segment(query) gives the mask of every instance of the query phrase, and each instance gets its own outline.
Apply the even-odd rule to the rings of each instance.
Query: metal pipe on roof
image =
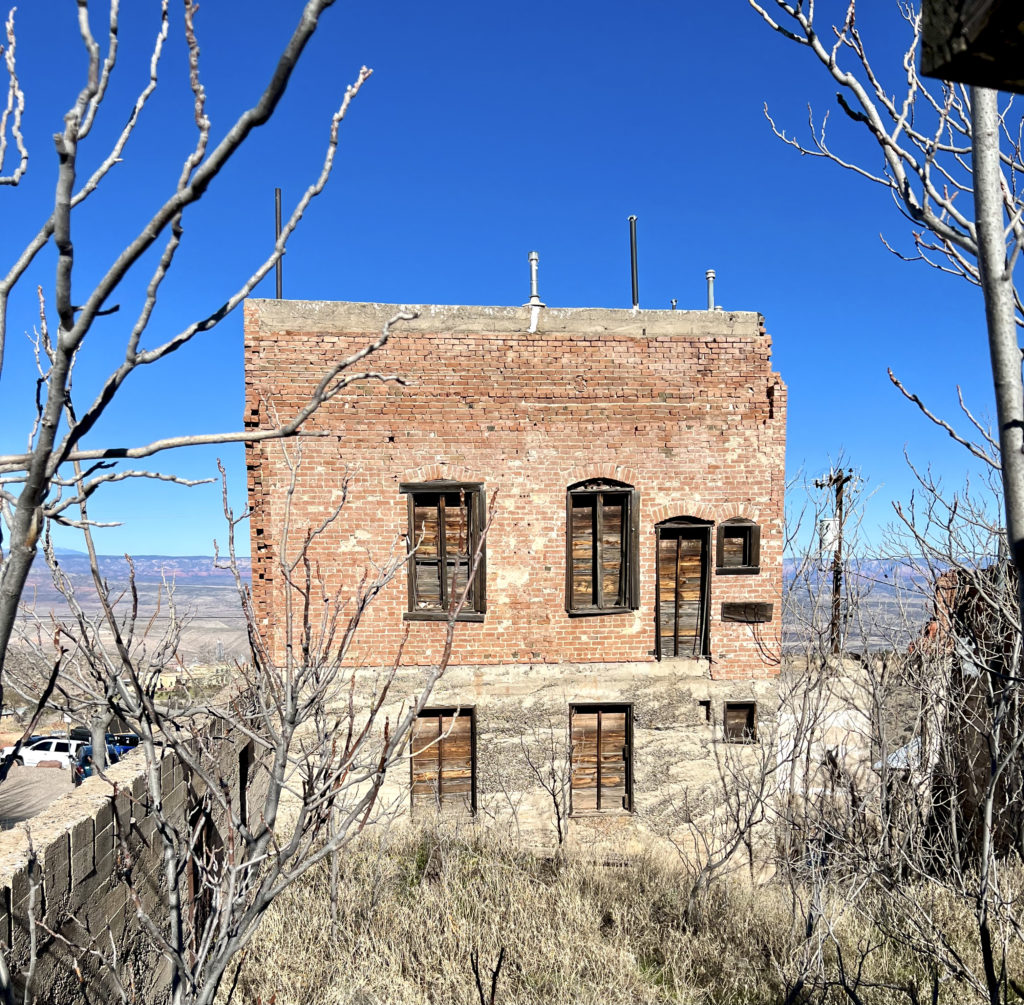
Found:
[[[632,290],[632,301],[634,310],[639,309],[638,281],[637,252],[636,223],[637,219],[637,215],[630,215],[628,219],[629,221],[631,268]]]
[[[280,187],[275,187],[275,248],[280,240],[281,234],[281,191]],[[276,287],[276,299],[282,299],[283,276],[283,257],[279,257],[275,265]]]
[[[715,310],[714,282],[716,275],[714,268],[706,270],[707,290],[707,310],[711,311]]]

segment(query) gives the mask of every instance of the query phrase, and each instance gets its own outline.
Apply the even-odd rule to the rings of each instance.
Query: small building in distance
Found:
[[[713,781],[725,744],[752,743],[772,715],[780,657],[786,388],[771,366],[771,339],[753,312],[574,309],[393,305],[249,299],[245,306],[246,422],[253,428],[295,413],[330,365],[368,345],[399,310],[414,312],[361,367],[403,380],[353,382],[320,409],[307,427],[323,434],[304,438],[294,492],[283,451],[295,456],[297,445],[269,441],[248,446],[254,608],[271,644],[281,628],[283,586],[275,562],[287,498],[293,541],[324,520],[348,489],[342,513],[313,544],[312,559],[329,588],[354,590],[365,570],[409,553],[407,566],[369,606],[347,660],[367,670],[401,662],[396,698],[414,693],[423,671],[443,658],[451,590],[469,589],[456,627],[450,663],[414,730],[409,772],[388,785],[407,787],[413,815],[435,807],[515,819],[537,837],[655,831],[681,811],[679,793]]]

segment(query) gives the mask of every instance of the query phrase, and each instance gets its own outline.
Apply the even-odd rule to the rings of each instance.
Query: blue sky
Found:
[[[527,251],[541,253],[541,296],[551,306],[630,306],[627,216],[639,216],[640,298],[645,308],[704,308],[706,268],[717,270],[717,301],[728,309],[761,311],[774,338],[775,361],[790,389],[788,471],[821,474],[841,449],[876,489],[865,521],[870,529],[890,520],[892,499],[905,498],[913,484],[903,453],[958,484],[968,467],[967,455],[905,402],[887,381],[887,366],[941,413],[955,419],[957,383],[977,414],[993,413],[980,293],[959,281],[891,257],[878,237],[907,246],[907,228],[884,192],[830,165],[800,156],[774,139],[761,111],[766,101],[778,123],[798,132],[807,126],[807,103],[834,108],[833,88],[807,54],[772,34],[744,3],[562,1],[541,7],[463,2],[338,5],[328,11],[275,117],[185,217],[185,246],[160,299],[150,344],[215,308],[253,270],[273,240],[273,186],[282,186],[286,212],[318,172],[331,113],[362,63],[375,69],[345,121],[335,174],[291,243],[285,262],[285,297],[416,303],[520,304],[528,297]],[[162,201],[194,139],[177,2],[158,91],[120,166],[75,221],[76,290],[83,290]],[[71,0],[49,3],[24,3],[15,15],[31,170],[19,189],[1,188],[3,270],[48,214],[55,176],[52,136],[81,84],[85,63]],[[240,428],[243,396],[240,311],[151,373],[136,374],[87,446],[131,445],[183,432]],[[215,140],[258,95],[302,6],[297,0],[205,1],[197,18]],[[142,481],[110,487],[92,505],[94,519],[124,521],[98,538],[102,552],[198,554],[223,537],[218,486],[192,489]],[[0,450],[17,450],[25,443],[34,389],[29,334],[37,321],[35,285],[52,290],[53,255],[42,260],[11,303],[6,366],[0,382]],[[133,1],[121,10],[121,57],[110,94],[80,155],[83,165],[95,165],[121,126],[146,76],[158,5]],[[84,397],[117,363],[152,260],[121,295],[122,313],[99,321],[79,361],[75,393]],[[235,507],[244,506],[245,474],[241,446],[159,455],[154,467],[193,478],[216,476],[215,457],[226,460]],[[882,18],[883,4],[872,4],[857,22],[899,85],[900,20]],[[834,136],[874,166],[879,154],[838,120]],[[95,3],[94,31],[102,33],[106,11]],[[272,274],[256,295],[273,296]],[[70,531],[59,543],[79,547]]]

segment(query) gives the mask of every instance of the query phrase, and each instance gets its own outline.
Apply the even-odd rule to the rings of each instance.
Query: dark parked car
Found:
[[[130,732],[121,733],[106,733],[106,743],[110,746],[114,747],[119,755],[123,755],[138,746],[140,739],[137,734]],[[85,743],[91,743],[91,731],[85,727],[74,727],[70,732],[71,740],[79,740]]]
[[[139,745],[140,737],[134,733],[128,732],[126,733],[108,733],[106,736],[107,743],[113,747],[117,752],[120,757],[133,750]]]
[[[92,774],[93,770],[92,744],[81,747],[72,765],[74,785],[79,785],[84,779]],[[117,763],[120,757],[114,746],[107,744],[107,760],[109,764]]]

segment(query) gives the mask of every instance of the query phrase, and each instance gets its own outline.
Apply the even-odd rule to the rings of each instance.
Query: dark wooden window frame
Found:
[[[609,479],[593,479],[571,485],[567,490],[566,503],[566,559],[565,582],[566,612],[572,617],[629,613],[639,607],[639,492],[628,484]],[[621,553],[622,585],[621,603],[606,606],[602,592],[598,587],[600,572],[597,551],[601,539],[603,519],[602,497],[607,496],[622,496],[627,504],[622,535]],[[586,603],[574,597],[572,520],[573,500],[592,495],[595,515],[592,535],[594,552],[591,571],[593,584],[591,595]],[[597,604],[592,603],[596,595]]]
[[[633,787],[633,704],[613,703],[574,703],[569,705],[570,773],[570,816],[588,816],[596,814],[623,813],[630,813],[634,812]],[[573,718],[577,713],[596,714],[598,718],[596,782],[596,809],[577,810],[573,805],[571,780],[573,769],[573,749],[572,742]],[[625,714],[625,748],[624,752],[626,805],[602,807],[600,742],[601,736],[601,717],[603,713]]]
[[[716,575],[755,575],[760,573],[760,526],[747,518],[733,518],[718,524],[716,536]],[[725,543],[726,536],[742,537],[744,554],[742,565],[726,566]]]
[[[408,515],[407,544],[410,553],[415,547],[414,510],[416,495],[463,493],[469,502],[468,539],[468,552],[471,564],[486,523],[486,496],[483,483],[436,480],[425,482],[400,484],[399,491],[407,496]],[[412,554],[407,564],[408,584],[408,606],[403,615],[404,620],[417,621],[447,621],[449,617],[449,583],[446,577],[439,577],[441,594],[441,608],[425,610],[416,610],[416,555]],[[466,603],[456,620],[462,622],[483,622],[486,611],[486,543],[481,551],[472,589]],[[438,529],[439,547],[438,565],[442,570],[445,566],[444,531],[442,524]]]
[[[670,658],[694,658],[701,659],[710,657],[710,572],[709,566],[712,523],[698,518],[680,517],[664,521],[655,526],[655,559],[656,579],[654,613],[655,619],[655,652],[657,659]],[[664,531],[676,531],[684,530],[701,533],[704,559],[701,635],[701,653],[686,657],[662,656],[661,635],[661,621],[659,607],[659,600],[661,593],[659,552],[661,538]]]
[[[437,718],[439,728],[438,741],[434,745],[438,759],[438,802],[443,808],[443,795],[441,762],[444,733],[440,728],[445,716],[461,719],[468,718],[470,726],[470,752],[471,762],[470,803],[469,807],[471,814],[475,815],[477,810],[477,744],[475,706],[455,706],[440,708],[423,708],[416,719]],[[412,746],[412,736],[410,732],[410,806],[413,813],[412,796],[415,774],[415,769]]]
[[[722,723],[723,727],[723,741],[733,743],[756,743],[758,734],[758,706],[756,701],[730,701],[723,703]],[[729,712],[744,710],[748,724],[741,735],[729,732]]]

